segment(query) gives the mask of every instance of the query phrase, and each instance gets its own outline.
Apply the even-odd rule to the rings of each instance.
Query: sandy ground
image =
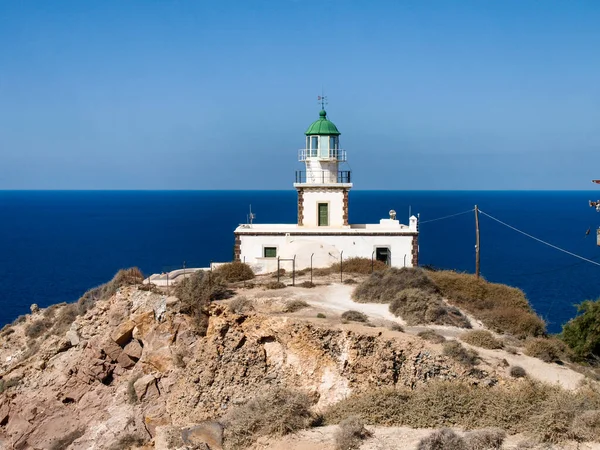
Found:
[[[247,297],[254,298],[260,303],[270,299],[284,300],[295,299],[303,299],[312,306],[311,310],[304,309],[294,314],[301,317],[314,318],[319,311],[327,316],[329,324],[339,324],[339,316],[344,312],[350,310],[360,311],[368,316],[370,321],[376,325],[389,327],[392,323],[397,323],[403,326],[405,333],[415,335],[419,332],[426,329],[433,329],[448,339],[457,339],[466,330],[454,327],[436,325],[422,326],[406,326],[405,321],[389,312],[388,304],[364,303],[354,302],[351,298],[355,285],[348,285],[333,281],[330,278],[323,280],[329,284],[319,285],[314,288],[288,287],[284,289],[268,291],[258,287],[244,292]],[[524,368],[530,377],[552,384],[556,383],[567,389],[576,389],[585,377],[581,374],[567,367],[552,363],[546,363],[538,359],[527,356],[520,351],[515,356],[503,350],[489,350],[464,344],[477,351],[486,362],[495,367],[502,364],[504,359],[511,366],[520,366]],[[480,329],[484,326],[472,317],[467,315],[474,329]]]

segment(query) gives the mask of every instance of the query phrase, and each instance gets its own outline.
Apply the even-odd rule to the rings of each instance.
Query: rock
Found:
[[[156,379],[153,375],[149,374],[144,376],[143,376],[134,382],[134,387],[137,397],[139,401],[145,400],[149,400],[157,398],[160,396],[156,383]]]
[[[30,306],[30,310],[32,314],[35,313],[39,312],[39,306],[35,303]]]
[[[117,363],[123,368],[127,369],[133,367],[136,363],[136,361],[132,360],[125,352],[121,352],[117,359]]]
[[[158,426],[155,430],[155,450],[169,450],[182,447],[184,444],[181,435],[180,429],[172,426]]]
[[[139,360],[141,357],[143,349],[138,340],[134,339],[126,345],[124,349],[124,352],[131,358],[135,360]]]
[[[115,328],[111,334],[112,340],[121,346],[125,345],[126,343],[130,341],[132,337],[133,331],[136,325],[136,323],[130,320],[127,320]]]
[[[223,427],[219,422],[213,421],[206,421],[194,426],[182,430],[181,434],[184,444],[195,448],[200,447],[204,444],[207,447],[212,450],[223,450]]]
[[[70,342],[72,346],[76,346],[79,345],[80,341],[80,337],[77,331],[77,328],[75,324],[72,324],[70,330],[68,331],[67,332],[65,336],[68,341]]]
[[[123,350],[117,343],[107,338],[101,347],[105,354],[115,363]]]
[[[143,340],[147,334],[151,331],[155,324],[154,315],[154,311],[148,311],[143,313],[137,314],[131,318],[135,322],[136,326],[133,332],[133,337],[139,340]]]
[[[166,311],[167,307],[166,304],[166,297],[162,296],[155,306],[154,311],[154,315],[156,320],[158,321],[162,321],[163,316]]]
[[[153,437],[157,434],[159,429],[167,425],[171,425],[171,420],[170,415],[166,413],[165,406],[161,404],[153,404],[143,413],[145,427]],[[170,449],[168,450],[179,447],[182,445],[181,433],[179,429],[177,429],[178,443],[177,445],[162,447],[156,444],[155,449],[161,449],[159,448]]]

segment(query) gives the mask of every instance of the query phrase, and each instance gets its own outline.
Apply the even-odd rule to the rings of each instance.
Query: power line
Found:
[[[547,242],[543,240],[531,235],[508,224],[488,214],[481,210],[479,212],[490,218],[495,221],[511,229],[528,237],[548,246],[577,258],[595,265],[600,266],[600,263],[587,258],[581,256],[569,251]]]
[[[465,214],[470,213],[474,211],[474,209],[470,209],[470,210],[442,217],[434,219],[424,221],[420,221],[419,224],[420,225],[427,223],[441,220],[446,219]]]

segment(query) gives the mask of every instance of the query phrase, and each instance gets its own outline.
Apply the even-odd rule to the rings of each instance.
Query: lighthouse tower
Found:
[[[294,185],[298,193],[298,226],[309,228],[348,228],[348,192],[352,187],[350,170],[339,170],[339,164],[346,162],[346,152],[340,148],[339,139],[340,133],[337,128],[327,117],[324,107],[319,113],[319,119],[312,123],[305,132],[306,138],[305,148],[299,150],[298,160],[305,164],[305,170],[296,171],[296,181]]]

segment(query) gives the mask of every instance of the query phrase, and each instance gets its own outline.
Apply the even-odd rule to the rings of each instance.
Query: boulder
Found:
[[[132,341],[127,344],[124,348],[124,352],[131,358],[135,360],[139,360],[141,357],[143,349],[138,340],[137,339],[133,339]]]
[[[140,313],[133,316],[132,319],[135,322],[136,326],[133,332],[133,337],[139,340],[143,340],[146,336],[153,328],[155,324],[154,311],[149,311]]]
[[[195,448],[202,447],[202,445],[212,450],[223,450],[223,427],[219,422],[213,421],[206,421],[194,426],[183,429],[181,433],[182,439],[185,445]]]
[[[149,374],[144,376],[143,376],[134,382],[134,387],[138,400],[152,400],[158,398],[160,394],[157,387],[156,379],[153,375]]]
[[[73,323],[70,328],[67,332],[65,336],[72,346],[76,346],[79,345],[80,341],[80,337],[77,331],[77,324]]]
[[[131,368],[132,367],[136,364],[136,361],[135,361],[128,356],[125,352],[121,352],[117,359],[117,363],[118,363],[120,367],[127,369]]]
[[[106,339],[101,347],[104,352],[111,361],[116,362],[123,350],[117,343],[110,339]]]
[[[129,342],[132,338],[133,330],[137,324],[131,320],[126,320],[128,321],[123,322],[112,331],[111,336],[112,340],[118,344],[118,345],[122,346]]]
[[[39,312],[39,306],[35,303],[30,306],[30,310],[32,314]]]

